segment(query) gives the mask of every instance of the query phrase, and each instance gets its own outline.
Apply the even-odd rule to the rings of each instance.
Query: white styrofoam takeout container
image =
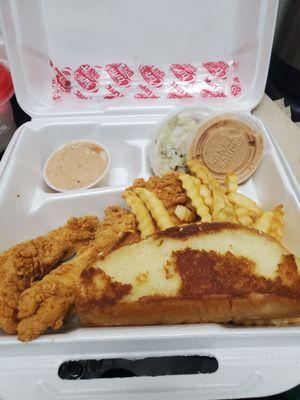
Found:
[[[167,113],[183,106],[199,106],[214,111],[237,111],[249,115],[262,97],[266,80],[277,9],[277,0],[172,0],[85,0],[1,0],[2,25],[17,98],[22,108],[34,118],[18,129],[3,158],[0,170],[0,250],[63,224],[68,217],[75,215],[95,214],[100,216],[107,205],[123,204],[120,193],[136,177],[147,177],[151,174],[147,160],[147,149],[159,123]],[[0,335],[0,397],[4,399],[22,398],[39,399],[158,399],[217,399],[262,396],[280,392],[300,383],[300,327],[274,328],[246,328],[221,326],[216,324],[117,328],[83,328],[75,324],[58,333],[45,335],[30,343],[21,343],[13,336]],[[67,65],[119,62],[153,63],[186,62],[223,59],[236,61],[244,93],[237,98],[180,100],[136,100],[120,99],[109,102],[82,102],[67,99],[57,102],[52,101],[49,56],[59,63]],[[211,355],[217,358],[220,367],[215,374],[70,381],[61,380],[57,374],[59,364],[70,359],[137,358],[167,355]],[[68,193],[54,193],[42,183],[42,166],[49,154],[64,142],[79,139],[100,140],[112,155],[107,186]],[[286,211],[285,243],[292,251],[300,253],[298,234],[300,223],[300,190],[272,136],[258,118],[252,118],[264,135],[266,153],[255,175],[239,188],[266,208],[282,202]]]

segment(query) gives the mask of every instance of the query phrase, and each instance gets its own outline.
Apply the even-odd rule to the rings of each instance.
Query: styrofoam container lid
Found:
[[[250,110],[258,104],[263,94],[267,76],[277,10],[277,0],[181,0],[129,0],[125,1],[97,0],[80,1],[73,0],[0,0],[2,16],[2,25],[17,98],[22,108],[33,117],[59,115],[112,113],[117,114],[164,113],[178,104],[205,106],[217,109]],[[111,63],[124,63],[128,65],[168,65],[201,63],[205,61],[232,60],[237,67],[237,72],[243,88],[241,95],[222,98],[197,97],[192,99],[156,98],[138,99],[125,96],[113,100],[91,101],[82,101],[66,96],[58,101],[52,100],[52,71],[49,65],[49,60],[60,66],[68,66],[74,68],[84,65],[111,65]]]
[[[7,65],[7,59],[5,47],[3,36],[1,24],[0,22],[0,63]]]

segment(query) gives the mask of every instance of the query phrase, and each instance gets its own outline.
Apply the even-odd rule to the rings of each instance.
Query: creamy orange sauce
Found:
[[[67,190],[83,188],[95,182],[105,171],[108,162],[107,155],[104,149],[96,144],[82,141],[68,144],[53,154],[51,158],[48,160],[45,171],[46,178],[51,185],[61,190]]]

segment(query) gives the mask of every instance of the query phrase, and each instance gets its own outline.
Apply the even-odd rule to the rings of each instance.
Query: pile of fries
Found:
[[[227,174],[225,185],[223,187],[200,160],[191,160],[187,163],[190,173],[178,173],[178,176],[189,200],[185,205],[178,204],[173,211],[180,224],[195,222],[229,222],[236,223],[252,227],[258,230],[269,234],[278,240],[281,240],[283,235],[284,217],[283,205],[278,205],[269,211],[265,211],[252,200],[243,194],[238,192],[238,185],[237,176],[232,173]],[[149,236],[158,229],[163,230],[178,225],[174,220],[174,216],[166,208],[163,203],[155,194],[146,188],[138,187],[127,189],[123,196],[127,204],[135,215],[142,238]]]

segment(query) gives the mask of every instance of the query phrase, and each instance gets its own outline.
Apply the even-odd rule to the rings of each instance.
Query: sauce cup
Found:
[[[43,169],[43,176],[44,180],[49,187],[58,192],[64,192],[72,190],[84,190],[98,186],[100,186],[100,183],[104,180],[108,173],[110,164],[110,156],[108,151],[106,147],[101,143],[96,141],[81,139],[83,140],[78,140],[65,143],[58,148],[50,154],[45,163]],[[87,144],[87,148],[92,145],[105,153],[106,161],[106,166],[97,177],[97,178],[92,181],[84,186],[80,187],[68,188],[63,188],[58,186],[51,182],[48,175],[47,170],[50,162],[56,154],[64,149],[68,150],[67,149],[73,145],[78,144]]]

